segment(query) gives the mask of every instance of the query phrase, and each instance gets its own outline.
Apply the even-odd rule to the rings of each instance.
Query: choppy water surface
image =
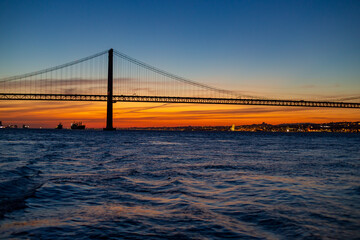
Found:
[[[218,239],[226,238],[243,239],[360,239],[360,134],[301,134],[216,132],[161,132],[121,131],[113,132],[57,130],[33,130],[11,129],[0,131],[0,238],[39,239],[86,239],[90,238],[117,239]]]

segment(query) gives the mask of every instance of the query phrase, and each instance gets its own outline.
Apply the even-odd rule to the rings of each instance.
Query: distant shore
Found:
[[[191,131],[199,131],[226,132],[230,131],[237,132],[335,132],[356,133],[360,133],[360,121],[355,122],[334,122],[318,124],[312,123],[297,123],[281,124],[275,125],[264,123],[260,124],[244,125],[235,126],[234,124],[231,126],[191,126],[163,127],[137,127],[121,128],[117,128],[117,130],[124,131]],[[1,126],[0,128],[5,129],[56,129],[54,128],[32,128],[29,126],[22,127],[22,128],[15,125],[10,125],[8,126]],[[102,128],[88,128],[85,130],[102,130]],[[72,130],[66,128],[63,130]]]
[[[318,124],[310,123],[296,123],[273,125],[265,123],[259,124],[232,126],[190,126],[168,127],[139,127],[123,128],[119,128],[119,130],[146,130],[169,131],[223,131],[246,132],[353,132],[357,133],[360,132],[360,122],[335,122]]]

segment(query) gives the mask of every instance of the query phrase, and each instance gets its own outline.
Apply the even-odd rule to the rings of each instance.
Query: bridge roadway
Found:
[[[173,97],[151,96],[122,95],[113,95],[113,102],[143,102],[176,103],[212,104],[221,104],[244,105],[259,105],[282,106],[312,107],[331,108],[360,108],[360,103],[333,102],[317,101],[289,100],[252,99],[245,99],[223,98],[204,98],[182,97]],[[20,100],[53,101],[107,101],[107,95],[94,95],[48,94],[31,94],[9,93],[0,93],[0,100]]]

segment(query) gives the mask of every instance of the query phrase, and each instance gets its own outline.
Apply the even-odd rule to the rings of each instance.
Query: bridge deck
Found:
[[[279,100],[257,99],[244,99],[222,98],[202,98],[180,97],[169,97],[125,95],[114,95],[113,98],[114,102],[150,102],[173,103],[184,103],[207,104],[221,104],[244,105],[260,105],[283,106],[315,107],[342,108],[360,108],[360,103],[331,102],[327,102],[294,100]],[[86,95],[42,94],[27,94],[5,93],[0,93],[0,100],[20,100],[53,101],[107,101],[107,95]]]

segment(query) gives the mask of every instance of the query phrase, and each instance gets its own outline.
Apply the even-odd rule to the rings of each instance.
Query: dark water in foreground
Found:
[[[226,238],[241,239],[360,239],[360,134],[303,134],[212,132],[120,132],[53,130],[0,130],[0,238],[33,239],[218,239]]]

